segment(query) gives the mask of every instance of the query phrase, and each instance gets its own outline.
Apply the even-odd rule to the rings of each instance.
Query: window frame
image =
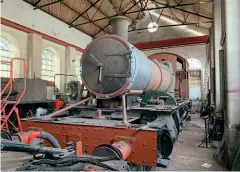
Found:
[[[0,46],[1,52],[0,59],[3,60],[11,61],[12,58],[14,54],[14,46],[9,39],[2,35],[0,35],[1,44]],[[1,63],[0,76],[3,77],[9,78],[10,76],[10,63]],[[4,44],[6,45],[3,45]]]
[[[46,47],[48,48],[44,48],[42,52],[41,59],[41,78],[49,81],[54,81],[54,76],[56,72],[56,63],[55,65],[56,61],[56,53],[50,48]]]
[[[196,58],[192,57],[193,58],[188,58],[187,61],[189,65],[189,70],[201,70],[202,68],[202,64],[200,60]]]

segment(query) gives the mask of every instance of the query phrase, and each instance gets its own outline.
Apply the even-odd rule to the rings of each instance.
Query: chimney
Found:
[[[128,18],[124,16],[115,16],[117,17],[112,17],[109,21],[109,22],[112,27],[112,34],[114,34],[121,37],[122,38],[126,41],[128,40],[128,27],[131,23],[131,19]]]

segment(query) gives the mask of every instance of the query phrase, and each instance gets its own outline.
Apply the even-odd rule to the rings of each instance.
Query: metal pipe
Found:
[[[129,90],[127,94],[134,95],[139,95],[143,94],[143,90],[130,90],[130,92]]]
[[[2,103],[7,100],[10,95],[12,91],[12,85],[13,73],[12,68],[13,70],[13,60],[9,61],[5,60],[0,60],[0,63],[5,63],[3,64],[9,63],[10,65],[10,77],[8,82],[5,86],[1,92],[0,97],[1,100],[1,97],[4,93],[10,84],[10,89],[7,95],[4,99],[3,101],[2,99]]]
[[[48,115],[44,116],[43,115],[40,119],[44,120],[48,120],[52,118],[53,117],[59,116],[62,112],[66,111],[74,107],[84,103],[93,99],[95,98],[92,96],[90,97],[85,99],[81,101],[74,104],[68,106],[60,110]]]
[[[9,115],[4,114],[4,122],[2,122],[0,129],[1,131],[3,127],[6,126],[8,131],[9,131],[8,126],[8,121],[13,112],[15,111],[16,113],[18,123],[18,127],[19,131],[22,131],[22,127],[18,111],[17,106],[20,102],[25,93],[26,89],[26,81],[27,69],[27,65],[26,60],[25,58],[15,57],[11,59],[11,64],[13,64],[13,61],[17,60],[22,61],[23,61],[24,65],[24,87],[17,101],[7,101],[6,99],[4,106],[1,107],[1,111],[4,111],[5,114],[5,109],[8,104],[14,104],[12,108],[8,114]],[[11,75],[10,78],[12,80],[13,76],[13,65],[11,65],[10,74]],[[12,90],[12,86],[11,87],[11,92]],[[11,86],[12,85],[12,81],[11,82]]]
[[[60,144],[58,142],[54,136],[47,132],[43,131],[41,131],[40,139],[41,138],[46,140],[55,148],[61,148]]]
[[[63,151],[63,149],[57,148],[44,147],[36,145],[31,145],[19,143],[13,142],[11,141],[1,140],[1,150],[4,151],[9,151],[20,152],[37,153],[41,153],[39,152],[47,154],[59,153],[62,153]]]
[[[114,34],[121,37],[122,38],[126,41],[128,40],[128,26],[130,25],[131,21],[130,19],[124,16],[115,16],[117,17],[110,18],[109,23],[112,27],[112,34]]]
[[[127,117],[126,108],[126,96],[124,93],[122,96],[122,109],[123,121],[122,121],[124,125],[128,125]]]
[[[49,133],[44,131],[28,131],[26,132],[21,132],[14,134],[15,135],[11,138],[14,138],[15,141],[18,141],[25,144],[32,144],[32,143],[35,139],[39,138],[43,139],[47,141],[51,144],[52,147],[57,148],[61,148],[60,145],[55,137]],[[18,138],[18,139],[16,138],[17,136]]]

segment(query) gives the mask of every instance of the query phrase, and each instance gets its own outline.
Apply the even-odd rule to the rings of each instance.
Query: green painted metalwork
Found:
[[[141,95],[142,101],[143,104],[147,104],[149,100],[153,99],[157,99],[158,98],[162,100],[164,100],[166,106],[167,105],[174,105],[176,104],[176,100],[172,96],[165,92],[155,91],[148,91],[150,92],[145,92],[145,93]]]

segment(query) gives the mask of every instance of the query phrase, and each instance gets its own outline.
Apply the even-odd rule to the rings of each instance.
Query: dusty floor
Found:
[[[210,148],[202,148],[198,147],[205,135],[204,132],[204,122],[199,116],[199,114],[192,114],[192,121],[184,123],[183,130],[180,134],[177,143],[175,144],[173,152],[171,156],[171,160],[168,168],[156,168],[155,171],[221,171],[226,170],[222,166],[217,163],[213,158],[214,149]],[[16,167],[22,164],[25,159],[32,157],[27,154],[20,153],[14,152],[1,152],[1,170],[14,171]],[[208,168],[202,166],[205,162],[212,166]]]
[[[28,154],[17,152],[2,152],[1,155],[1,171],[15,171],[17,167],[21,166],[25,161],[32,158],[32,156]]]
[[[188,122],[184,122],[183,130],[182,131],[179,136],[178,140],[175,145],[174,148],[173,152],[171,155],[171,160],[169,164],[168,168],[163,169],[159,168],[156,168],[156,171],[211,171],[222,171],[227,170],[224,168],[213,159],[213,154],[215,150],[216,149],[210,148],[204,148],[198,147],[198,146],[204,138],[205,137],[204,122],[199,116],[199,114],[191,114],[192,120]],[[208,168],[201,166],[205,163],[212,165],[210,166],[212,167]]]

